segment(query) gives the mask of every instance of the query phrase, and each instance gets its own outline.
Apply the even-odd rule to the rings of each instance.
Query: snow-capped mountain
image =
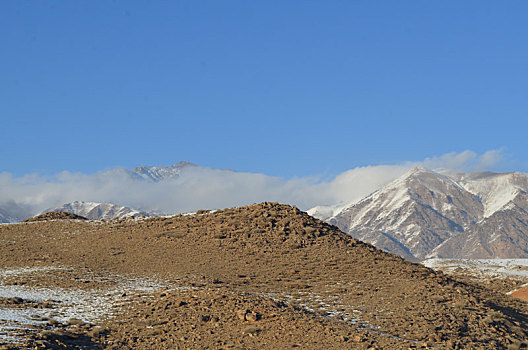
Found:
[[[479,258],[508,257],[528,258],[528,174],[514,172],[500,174],[488,173],[472,174],[462,177],[462,184],[482,201],[484,209],[483,215],[478,222],[470,227],[465,234],[454,236],[436,248],[432,253],[432,257],[456,257],[460,258],[471,257]]]
[[[0,203],[0,223],[13,223],[21,221],[32,215],[31,214],[31,211],[26,207],[16,203],[13,201],[9,201],[4,203]]]
[[[307,209],[307,213],[312,216],[321,220],[326,221],[335,216],[348,207],[355,203],[355,202],[345,205],[341,204],[324,206],[325,205],[316,206],[308,210]]]
[[[309,214],[329,222],[355,237],[411,259],[422,259],[431,257],[482,258],[528,258],[528,174],[518,173],[496,173],[486,172],[466,174],[439,170],[434,171],[423,168],[415,168],[363,198],[354,197],[354,202],[325,206],[317,206],[309,210]],[[261,174],[239,173],[230,171],[200,167],[188,162],[180,162],[170,166],[139,166],[133,169],[116,168],[89,176],[67,174],[56,183],[45,184],[47,190],[38,195],[22,195],[15,199],[5,195],[0,204],[0,223],[18,222],[42,212],[42,208],[53,207],[46,211],[65,211],[93,219],[105,219],[141,215],[157,215],[113,204],[107,202],[130,203],[145,209],[175,213],[182,212],[182,207],[189,206],[193,208],[227,206],[223,198],[249,191],[249,196],[232,199],[227,205],[235,206],[238,202],[252,200],[251,183],[276,183],[276,179]],[[254,193],[257,201],[280,195],[272,191],[263,195],[257,189]],[[66,178],[66,184],[61,195],[56,194],[57,185]],[[203,196],[208,202],[193,202],[195,194]],[[31,187],[27,187],[20,193],[32,193]],[[220,193],[217,200],[207,192]],[[87,198],[90,202],[72,201]],[[54,207],[63,202],[70,202],[60,207]],[[329,187],[317,186],[312,189],[323,189]],[[73,192],[75,186],[83,190]],[[185,202],[182,206],[178,201]]]
[[[189,162],[182,161],[177,163],[170,166],[152,166],[142,165],[135,168],[131,170],[132,173],[137,175],[143,179],[152,181],[156,182],[161,181],[167,179],[175,179],[179,177],[181,173],[184,169],[195,168],[199,167]]]
[[[0,223],[11,223],[20,221],[21,219],[16,216],[12,216],[6,209],[2,208],[0,208]]]
[[[93,202],[75,201],[56,208],[46,210],[43,212],[58,212],[58,211],[71,213],[85,217],[89,219],[96,220],[120,218],[140,216],[151,216],[154,214],[136,210],[130,208],[109,203],[99,203]]]
[[[169,166],[152,166],[142,165],[130,170],[120,167],[99,172],[93,175],[71,175],[66,173],[57,183],[43,185],[53,187],[60,183],[66,183],[79,187],[79,191],[72,191],[68,189],[59,195],[55,195],[52,190],[39,195],[22,195],[17,198],[5,197],[0,199],[0,223],[16,223],[47,211],[59,210],[70,212],[93,219],[97,219],[138,215],[159,215],[163,212],[175,213],[182,212],[178,207],[186,206],[177,204],[177,200],[186,201],[185,196],[177,195],[177,190],[184,187],[186,182],[181,179],[192,180],[197,179],[195,183],[205,182],[212,175],[238,174],[230,170],[206,168],[182,161]],[[158,205],[154,199],[157,192],[165,189],[171,189],[164,194],[176,189],[174,204],[170,202],[169,208]],[[115,202],[131,202],[141,207],[143,211],[111,204]],[[128,190],[134,188],[133,194],[122,199],[116,192]],[[91,188],[96,187],[97,191],[87,191],[84,187]],[[79,197],[75,197],[74,193],[80,193]],[[141,193],[146,199],[142,202]],[[169,202],[165,196],[165,203]],[[66,203],[60,207],[56,206]],[[64,198],[63,202],[59,198]]]
[[[519,195],[528,191],[528,174],[516,172],[502,173],[480,172],[482,173],[465,174],[461,175],[458,182],[468,191],[474,194],[480,198],[485,209],[484,214],[485,218],[489,217],[499,210],[500,210],[513,201]]]
[[[329,212],[316,207],[310,211],[355,237],[373,244],[379,247],[411,259],[421,259],[432,256],[441,257],[476,258],[505,257],[528,257],[528,182],[528,175],[520,173],[490,173],[456,174],[441,173],[421,168],[415,168],[384,187],[361,200],[344,207],[330,217],[323,218]]]

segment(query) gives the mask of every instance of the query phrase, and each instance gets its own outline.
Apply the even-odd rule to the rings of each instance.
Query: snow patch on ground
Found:
[[[67,323],[73,319],[81,320],[86,323],[91,323],[112,316],[114,306],[124,302],[124,293],[135,291],[145,291],[152,292],[165,286],[158,281],[125,277],[117,275],[109,276],[118,283],[113,287],[108,289],[97,289],[91,290],[71,289],[55,287],[33,287],[22,285],[6,285],[3,279],[7,277],[40,274],[55,270],[68,269],[64,267],[45,266],[47,267],[35,267],[0,270],[0,298],[21,298],[28,301],[49,303],[52,307],[39,308],[30,306],[26,307],[0,307],[0,341],[7,341],[22,340],[16,336],[18,330],[28,329],[32,326],[42,325],[46,321],[52,319],[61,323]]]
[[[421,263],[428,267],[436,270],[440,269],[444,271],[454,271],[458,269],[468,270],[478,278],[516,278],[528,281],[528,259],[443,259],[435,258],[425,260]]]

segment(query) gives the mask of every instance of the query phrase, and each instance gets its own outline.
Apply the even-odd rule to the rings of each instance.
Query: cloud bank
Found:
[[[319,205],[330,205],[353,202],[371,193],[416,166],[423,166],[432,169],[440,168],[460,172],[466,172],[487,170],[502,162],[501,150],[493,150],[480,155],[470,151],[446,154],[429,158],[422,161],[406,162],[396,165],[384,165],[357,167],[342,173],[329,181],[323,181],[316,177],[302,177],[286,179],[260,174],[235,172],[196,167],[185,168],[178,179],[169,179],[158,182],[150,182],[131,177],[129,171],[119,168],[90,175],[79,173],[63,172],[51,178],[34,175],[29,175],[17,178],[6,172],[0,173],[0,214],[7,213],[13,216],[14,206],[19,216],[28,216],[37,214],[44,210],[77,200],[99,202],[109,202],[143,210],[153,210],[164,213],[176,213],[191,212],[201,209],[223,208],[268,201],[273,201],[292,204],[303,210]]]

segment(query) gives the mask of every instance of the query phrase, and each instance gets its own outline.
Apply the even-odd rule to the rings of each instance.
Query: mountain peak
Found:
[[[416,166],[410,170],[409,173],[415,174],[413,173],[427,172],[431,172],[430,170],[422,166]]]
[[[152,181],[156,182],[168,179],[174,179],[178,178],[183,170],[190,167],[197,168],[198,166],[190,162],[184,161],[179,162],[169,166],[155,166],[141,165],[134,168],[131,172],[137,175],[146,180]]]
[[[484,172],[468,174],[431,170],[420,166],[409,170],[403,175],[372,194],[335,213],[328,221],[357,238],[371,243],[378,247],[412,259],[421,259],[431,254],[438,254],[444,257],[473,258],[516,258],[525,258],[527,254],[528,240],[525,235],[528,230],[528,174],[517,172],[502,173]]]
[[[422,166],[415,166],[404,173],[397,179],[395,181],[401,180],[405,180],[413,177],[422,175],[423,174],[434,173],[434,172]]]
[[[395,252],[409,258],[423,258],[437,246],[450,237],[463,231],[472,222],[482,216],[483,208],[477,197],[465,190],[455,181],[450,177],[422,167],[415,167],[397,179],[353,205],[335,215],[331,222],[350,234],[354,237],[364,240],[384,249]]]
[[[453,188],[461,189],[461,187],[455,180],[448,176],[420,166],[418,166],[403,174],[403,175],[391,182],[372,194],[398,191],[402,193],[400,196],[404,194],[412,195],[412,193],[426,189],[434,193],[445,193],[453,190]]]

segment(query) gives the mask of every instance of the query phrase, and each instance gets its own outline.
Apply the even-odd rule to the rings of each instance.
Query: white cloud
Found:
[[[304,210],[308,209],[316,205],[329,205],[354,201],[367,195],[401,175],[411,168],[419,165],[431,168],[443,168],[458,171],[473,171],[489,169],[499,163],[502,158],[500,151],[490,151],[480,155],[470,151],[459,152],[432,157],[419,162],[408,162],[398,165],[384,165],[359,167],[343,172],[330,181],[325,181],[312,177],[293,178],[287,180],[261,174],[232,172],[190,167],[185,169],[179,178],[155,183],[131,178],[127,170],[119,168],[90,175],[79,173],[63,172],[52,178],[48,178],[32,175],[16,178],[8,173],[0,173],[0,205],[9,201],[14,202],[35,214],[43,210],[77,200],[101,202],[105,201],[140,209],[174,213],[194,211],[203,208],[222,208],[268,201],[275,201],[293,204]]]
[[[462,172],[471,172],[489,170],[501,163],[503,159],[502,150],[491,150],[486,152],[480,156],[474,152],[467,150],[460,153],[456,153],[454,152],[435,157],[427,158],[422,162],[418,163],[427,168],[433,169],[442,168]]]

